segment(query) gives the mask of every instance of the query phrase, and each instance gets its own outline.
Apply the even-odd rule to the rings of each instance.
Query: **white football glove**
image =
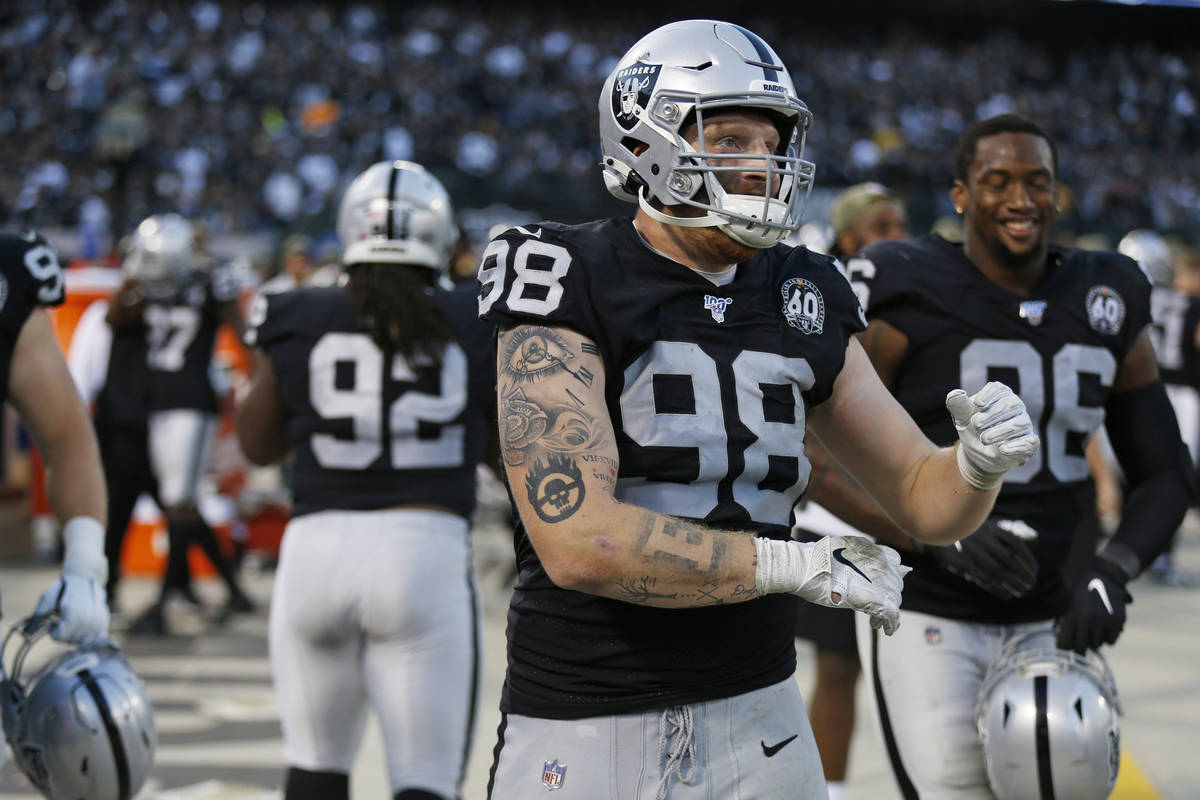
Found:
[[[960,438],[957,460],[960,473],[966,482],[982,490],[994,489],[1001,484],[1007,471],[1023,464],[1036,453],[1040,444],[1023,401],[1001,382],[989,382],[976,394],[969,396],[960,388],[947,393],[946,404]]]
[[[64,526],[63,535],[65,550],[61,577],[43,593],[35,611],[39,615],[54,612],[62,617],[49,631],[56,640],[76,644],[104,637],[108,634],[109,618],[105,587],[109,567],[104,551],[104,527],[97,521],[89,517],[74,517]]]
[[[811,602],[830,607],[849,607],[868,615],[873,628],[880,628],[889,636],[898,628],[903,577],[911,569],[901,564],[900,556],[894,549],[857,536],[829,536],[814,542],[785,541],[755,538],[757,556],[756,587],[760,595],[772,593],[793,593]]]

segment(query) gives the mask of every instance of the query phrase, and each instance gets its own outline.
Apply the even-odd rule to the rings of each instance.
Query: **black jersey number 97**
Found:
[[[329,469],[365,469],[383,455],[385,428],[391,468],[398,469],[455,467],[463,464],[465,456],[465,425],[450,423],[461,415],[467,404],[467,356],[457,343],[448,344],[443,354],[437,395],[408,389],[384,408],[384,382],[413,383],[418,379],[411,363],[396,353],[385,376],[383,353],[366,334],[356,333],[325,333],[314,346],[309,357],[309,397],[314,411],[325,420],[351,419],[353,436],[345,439],[326,433],[313,433],[309,445],[318,464]],[[441,424],[437,438],[418,438],[419,422]],[[338,385],[339,364],[352,365],[353,385]]]

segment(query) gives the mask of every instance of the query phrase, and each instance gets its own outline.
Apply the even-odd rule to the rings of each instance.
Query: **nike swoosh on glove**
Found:
[[[911,569],[901,564],[900,554],[891,548],[857,536],[831,536],[812,542],[782,541],[759,538],[755,540],[758,557],[756,583],[759,593],[789,592],[826,607],[849,607],[868,615],[872,626],[890,636],[898,627],[903,577]]]
[[[1122,632],[1126,619],[1126,605],[1132,603],[1132,596],[1125,587],[1129,577],[1122,568],[1102,555],[1097,555],[1093,562],[1092,568],[1076,586],[1067,609],[1057,622],[1057,647],[1084,654],[1089,649],[1097,649],[1104,644],[1113,644]]]
[[[1007,470],[1023,464],[1037,452],[1040,444],[1023,401],[1004,383],[988,382],[977,394],[969,396],[960,388],[947,393],[946,404],[961,439],[957,454],[958,466],[963,479],[980,490],[990,490],[1000,485]]]
[[[63,531],[65,550],[61,577],[43,593],[34,614],[57,613],[61,618],[49,631],[56,640],[75,644],[86,642],[106,636],[108,632],[109,614],[104,586],[107,576],[107,560],[103,551],[104,529],[97,521],[86,517],[76,517],[69,521]]]
[[[1033,588],[1037,575],[1037,560],[1026,541],[1011,531],[1013,521],[990,518],[973,533],[951,546],[932,546],[915,543],[918,551],[931,557],[946,570],[975,584],[993,596],[1008,599],[1022,598]],[[1028,526],[1021,523],[1025,530],[1032,531]]]

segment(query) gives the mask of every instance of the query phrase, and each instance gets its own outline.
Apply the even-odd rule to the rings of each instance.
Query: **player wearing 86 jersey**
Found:
[[[794,676],[794,597],[858,609],[891,634],[904,573],[895,552],[858,537],[789,542],[790,514],[807,483],[806,428],[820,436],[902,523],[938,542],[984,519],[1004,471],[1028,458],[1038,445],[1021,402],[1003,387],[949,401],[963,424],[963,448],[935,448],[879,383],[852,334],[864,325],[854,294],[831,258],[777,244],[798,225],[814,167],[802,157],[810,116],[774,51],[755,34],[729,23],[692,19],[664,26],[643,38],[619,61],[599,97],[606,184],[615,195],[638,204],[636,217],[572,226],[544,223],[513,228],[490,242],[480,263],[480,314],[499,323],[497,366],[501,443],[509,486],[521,519],[515,542],[520,576],[510,604],[507,673],[489,795],[496,800],[531,797],[548,786],[565,798],[823,797],[824,779]]]
[[[973,124],[959,145],[952,199],[967,221],[964,246],[934,236],[872,245],[846,266],[860,285],[871,323],[862,341],[882,379],[932,440],[951,443],[958,434],[939,408],[945,389],[961,385],[971,390],[997,378],[1016,386],[1041,430],[1042,451],[1007,475],[990,523],[955,546],[903,550],[904,562],[914,567],[906,582],[899,635],[885,640],[859,624],[859,650],[870,679],[894,775],[905,798],[1007,798],[1002,786],[985,772],[985,751],[977,732],[976,708],[986,668],[1015,637],[1057,624],[1057,647],[1081,653],[1115,641],[1124,623],[1128,581],[1150,563],[1179,523],[1187,502],[1189,466],[1176,422],[1158,374],[1148,332],[1150,284],[1134,262],[1124,256],[1051,245],[1049,239],[1056,212],[1057,155],[1052,142],[1037,125],[1011,114]],[[1066,586],[1062,572],[1070,549],[1083,541],[1094,503],[1084,445],[1103,423],[1131,486],[1123,521],[1110,541],[1093,557],[1077,583]],[[1020,766],[1051,787],[1054,768],[1073,769],[1040,741],[1037,762]],[[842,516],[856,510],[829,479],[813,488],[824,505]],[[865,530],[900,545],[904,538],[882,514],[874,524],[846,515]],[[1035,562],[1036,575],[1022,571],[1026,555]]]
[[[399,800],[449,800],[458,796],[471,737],[478,666],[478,617],[467,522],[475,503],[475,476],[495,421],[493,329],[476,318],[474,293],[467,287],[452,292],[441,287],[457,232],[448,195],[436,178],[415,163],[379,162],[358,176],[345,193],[337,219],[348,283],[330,288],[305,288],[256,298],[246,342],[255,347],[256,370],[251,389],[237,413],[237,435],[249,459],[264,465],[294,453],[294,515],[287,527],[271,606],[270,653],[285,742],[287,800],[335,800],[348,797],[348,778],[370,705],[381,721],[392,791]]]

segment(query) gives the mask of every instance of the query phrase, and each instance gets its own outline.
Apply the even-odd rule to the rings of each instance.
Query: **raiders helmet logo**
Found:
[[[1104,285],[1098,285],[1091,288],[1086,297],[1085,306],[1091,327],[1102,335],[1114,335],[1118,334],[1123,324],[1126,312],[1125,302],[1119,293],[1111,287]]]
[[[659,75],[661,65],[650,65],[638,63],[618,71],[614,81],[612,93],[612,109],[617,122],[627,130],[633,129],[638,123],[638,109],[646,109]]]

